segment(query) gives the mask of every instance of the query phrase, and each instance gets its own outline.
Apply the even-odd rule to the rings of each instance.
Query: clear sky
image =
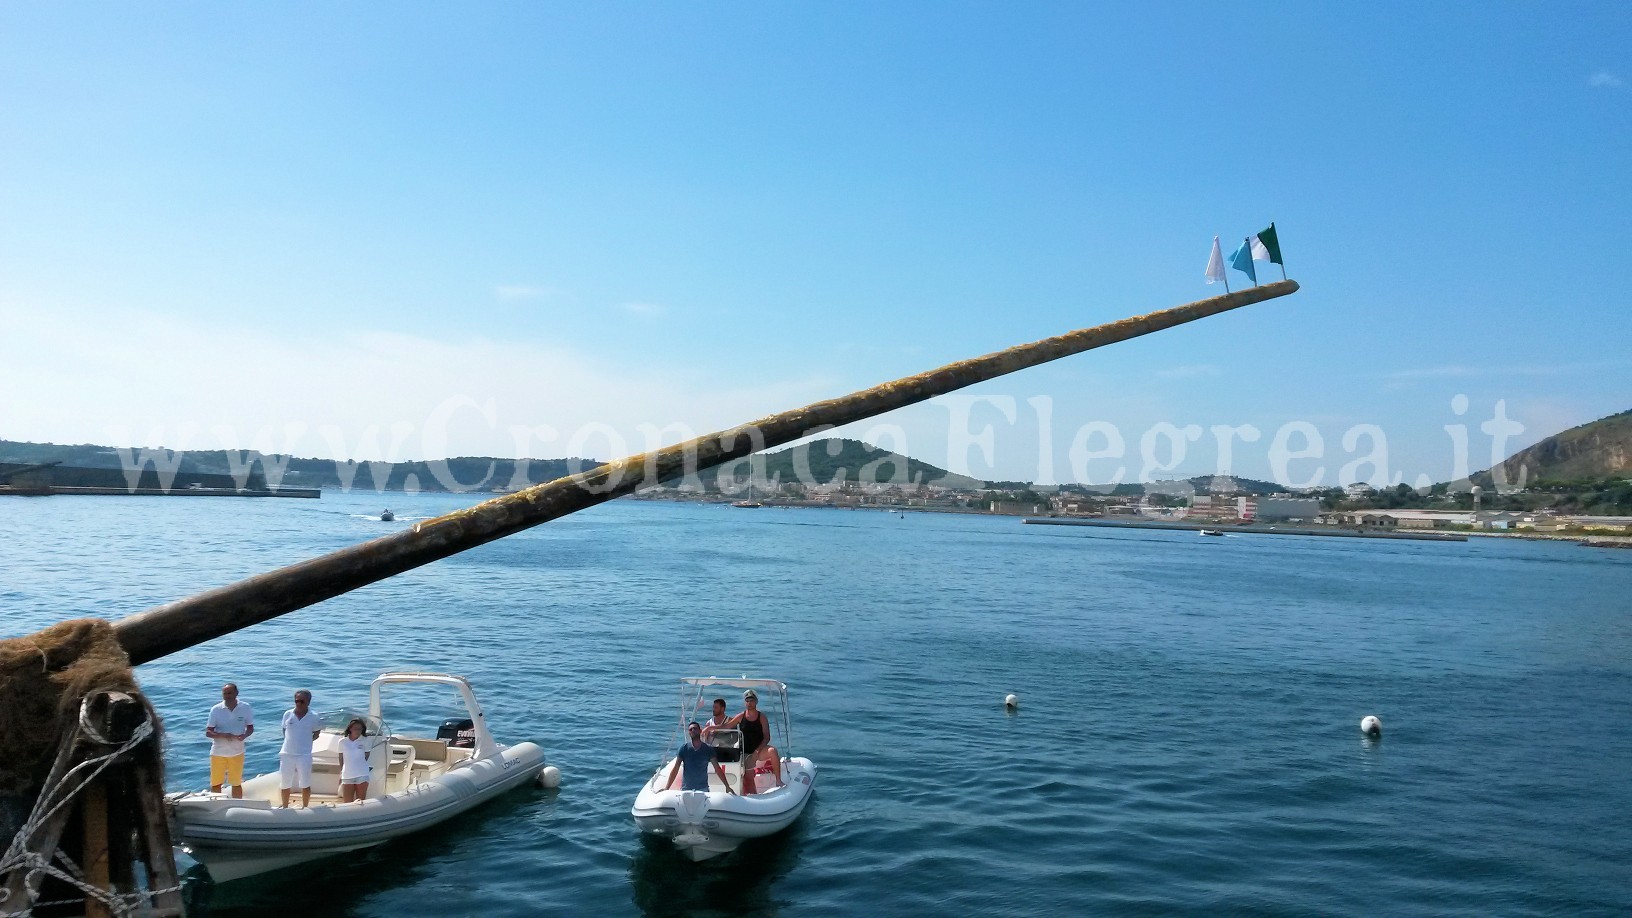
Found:
[[[1271,478],[1277,431],[1285,455],[1317,432],[1323,457],[1282,462],[1286,479],[1334,483],[1376,437],[1345,433],[1369,423],[1386,436],[1389,478],[1447,480],[1458,469],[1451,426],[1466,425],[1471,468],[1488,466],[1493,439],[1479,428],[1502,405],[1519,431],[1502,452],[1632,405],[1632,5],[1615,3],[1163,5],[1151,10],[1082,4],[65,4],[0,5],[0,439],[249,449],[341,458],[436,458],[446,455],[606,456],[729,425],[991,350],[1220,293],[1201,276],[1215,233],[1229,250],[1273,219],[1298,294],[1002,380],[844,431],[978,477],[1065,481],[1207,473],[1222,464],[1212,426],[1253,425],[1260,439],[1234,443],[1229,471]],[[1199,432],[1172,464],[1171,433]]]

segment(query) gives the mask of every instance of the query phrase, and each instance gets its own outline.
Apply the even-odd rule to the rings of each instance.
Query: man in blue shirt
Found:
[[[688,727],[689,740],[681,745],[664,787],[672,787],[676,771],[682,771],[682,791],[708,791],[707,766],[712,765],[728,793],[736,794],[730,787],[722,767],[716,760],[715,746],[701,742],[701,725],[694,720]]]

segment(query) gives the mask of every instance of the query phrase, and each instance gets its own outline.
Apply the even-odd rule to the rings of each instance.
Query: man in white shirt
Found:
[[[740,738],[734,738],[729,741],[729,745],[721,746],[713,741],[715,730],[726,728],[729,720],[726,715],[726,701],[722,698],[715,698],[712,703],[712,717],[703,724],[701,732],[704,741],[716,745],[716,757],[719,762],[737,762],[740,757]]]
[[[245,741],[254,731],[252,707],[246,702],[238,701],[238,687],[231,682],[222,687],[222,702],[213,706],[208,716],[205,734],[211,741],[210,767],[211,771],[211,792],[220,793],[224,784],[231,787],[231,795],[236,798],[242,798],[242,777],[244,761]]]
[[[309,807],[313,752],[313,743],[322,730],[322,719],[310,710],[311,692],[301,689],[294,694],[294,707],[285,713],[282,718],[283,740],[280,752],[281,808],[288,808],[292,789],[300,788],[303,807]]]

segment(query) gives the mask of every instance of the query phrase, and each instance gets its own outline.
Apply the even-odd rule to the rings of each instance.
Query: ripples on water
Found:
[[[500,740],[536,739],[565,774],[560,791],[520,791],[429,833],[310,868],[306,875],[216,889],[211,914],[821,914],[1230,912],[1327,913],[1626,913],[1632,909],[1632,730],[1631,553],[1491,540],[1448,544],[1024,527],[1013,519],[823,510],[756,510],[622,501],[527,532],[144,667],[137,673],[168,721],[169,785],[194,788],[207,778],[202,719],[222,680],[237,680],[261,722],[250,766],[273,767],[275,721],[295,687],[311,687],[320,708],[365,702],[367,681],[386,668],[446,669],[472,677]],[[398,523],[379,522],[380,495],[327,495],[322,501],[0,498],[0,635],[17,635],[67,616],[124,614],[347,545],[469,503],[456,497],[389,495]],[[818,792],[802,820],[783,837],[698,865],[635,833],[628,806],[663,751],[682,674],[745,674],[780,677],[792,686],[795,750],[820,764]],[[1368,712],[1384,718],[1383,741],[1364,741],[1356,724]],[[1008,691],[1023,697],[1018,714],[1001,709]],[[428,728],[443,714],[432,704],[418,713]]]

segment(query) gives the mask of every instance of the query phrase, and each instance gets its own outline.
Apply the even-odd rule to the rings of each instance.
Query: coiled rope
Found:
[[[150,906],[151,899],[162,894],[182,890],[181,886],[122,894],[98,887],[85,880],[83,870],[64,853],[56,851],[53,857],[31,849],[30,841],[62,808],[69,805],[118,758],[138,746],[155,733],[152,721],[144,715],[144,719],[133,731],[130,739],[111,751],[84,760],[55,780],[49,779],[39,795],[29,816],[12,840],[0,864],[0,877],[10,876],[19,871],[26,871],[24,887],[30,900],[26,904],[10,903],[11,890],[0,887],[0,914],[12,918],[29,918],[37,907],[97,900],[113,914],[124,918]],[[41,875],[52,877],[78,888],[86,897],[79,899],[38,901],[35,882]],[[83,736],[102,746],[114,745],[92,722],[89,716],[88,697],[81,704],[76,732],[64,742],[76,742]]]

